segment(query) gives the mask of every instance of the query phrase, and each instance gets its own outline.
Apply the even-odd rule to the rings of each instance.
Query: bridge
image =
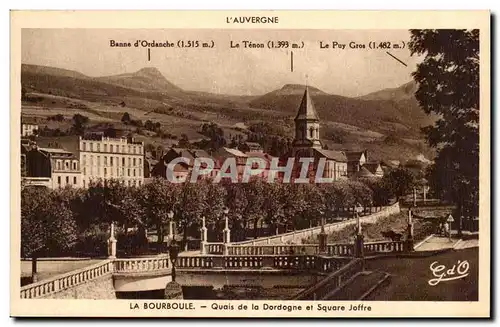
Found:
[[[325,225],[310,229],[243,242],[234,242],[212,243],[206,242],[206,232],[203,225],[201,248],[197,253],[181,253],[175,262],[176,282],[182,286],[195,286],[221,288],[225,286],[264,287],[292,287],[304,289],[303,298],[308,298],[317,291],[305,291],[328,282],[330,288],[336,289],[346,282],[363,272],[364,257],[409,252],[413,251],[412,228],[409,227],[410,238],[401,241],[364,242],[361,232],[361,222],[373,222],[380,218],[401,211],[396,204],[374,214],[347,221]],[[116,298],[114,292],[132,292],[165,289],[166,285],[172,280],[172,262],[167,254],[141,258],[110,258],[91,266],[79,269],[28,285],[21,288],[20,296],[25,299],[42,298]],[[356,224],[358,231],[354,243],[326,244],[326,231],[332,231]],[[293,244],[289,243],[314,235],[319,237],[319,244]],[[229,235],[225,235],[224,240],[230,240]],[[93,291],[99,285],[100,292]],[[227,227],[223,232],[230,233]]]

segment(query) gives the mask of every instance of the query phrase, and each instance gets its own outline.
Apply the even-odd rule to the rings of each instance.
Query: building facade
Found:
[[[105,137],[101,135],[91,135],[79,138],[79,155],[81,164],[82,176],[82,186],[87,187],[93,181],[114,179],[123,181],[126,186],[142,186],[144,179],[144,146],[143,142],[136,142],[132,139],[122,138],[115,138]]]

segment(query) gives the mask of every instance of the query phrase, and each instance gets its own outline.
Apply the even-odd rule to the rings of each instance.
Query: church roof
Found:
[[[296,114],[295,120],[302,120],[306,119],[311,120],[319,120],[318,116],[312,101],[308,87],[306,85],[306,87],[297,115]]]
[[[325,157],[325,158],[334,160],[340,162],[347,162],[347,159],[344,153],[340,151],[330,150],[320,149],[316,149],[314,150],[321,154],[321,156]]]

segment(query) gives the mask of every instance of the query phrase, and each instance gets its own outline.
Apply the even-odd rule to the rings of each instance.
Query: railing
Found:
[[[60,275],[54,277],[50,279],[27,285],[21,288],[21,298],[27,299],[44,297],[54,293],[62,291],[112,273],[113,271],[113,262],[110,260],[106,260],[97,264]]]
[[[382,241],[380,242],[370,242],[364,243],[363,249],[365,254],[373,253],[388,252],[402,252],[405,250],[404,245],[404,241]]]
[[[317,244],[295,244],[291,245],[232,245],[228,246],[228,255],[287,255],[302,254],[313,255],[318,253],[319,247]]]
[[[170,260],[168,255],[161,256],[148,258],[118,259],[114,259],[114,273],[136,273],[156,271],[166,270],[170,268]]]
[[[179,257],[176,264],[176,268],[183,269],[197,269],[201,268],[226,269],[259,269],[266,268],[279,269],[300,270],[317,271],[325,273],[339,269],[350,260],[345,258],[325,257],[325,258],[314,255],[252,255],[242,256],[235,255],[231,256],[208,256],[186,257]]]
[[[311,300],[320,299],[332,291],[338,288],[346,281],[356,274],[363,270],[363,259],[353,259],[347,264],[332,273],[326,277],[318,283],[294,296],[293,300]]]
[[[321,226],[319,226],[310,228],[267,237],[251,240],[239,242],[233,242],[232,245],[260,245],[285,243],[292,241],[300,241],[305,238],[319,234],[321,230]],[[380,211],[375,213],[360,217],[360,221],[363,223],[371,223],[375,222],[379,219],[400,212],[400,207],[398,201],[395,204],[385,207]],[[345,221],[328,224],[325,225],[325,232],[328,233],[341,229],[347,226],[353,225],[356,223],[356,219],[350,219]]]
[[[341,256],[352,256],[354,252],[353,253],[354,248],[353,244],[346,243],[344,244],[328,244],[327,247],[327,251],[328,255]]]
[[[224,243],[206,243],[204,244],[205,248],[205,253],[208,254],[223,254],[223,251]]]

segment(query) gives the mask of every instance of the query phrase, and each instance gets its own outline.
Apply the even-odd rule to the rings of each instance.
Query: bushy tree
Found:
[[[433,126],[429,126],[424,129],[429,145],[437,149],[437,155],[434,166],[431,170],[430,182],[442,199],[450,200],[457,204],[459,208],[474,214],[478,214],[479,194],[479,70],[479,30],[445,29],[438,30],[411,30],[411,41],[408,46],[413,54],[423,55],[424,59],[418,66],[413,76],[418,85],[418,89],[415,95],[420,105],[426,113],[438,115],[438,119]]]
[[[76,224],[73,213],[68,206],[68,204],[51,191],[44,188],[40,188],[27,186],[22,189],[21,194],[21,257],[31,257],[32,261],[32,265],[33,281],[36,281],[37,263],[37,258],[46,255],[59,255],[70,249],[77,240]]]

